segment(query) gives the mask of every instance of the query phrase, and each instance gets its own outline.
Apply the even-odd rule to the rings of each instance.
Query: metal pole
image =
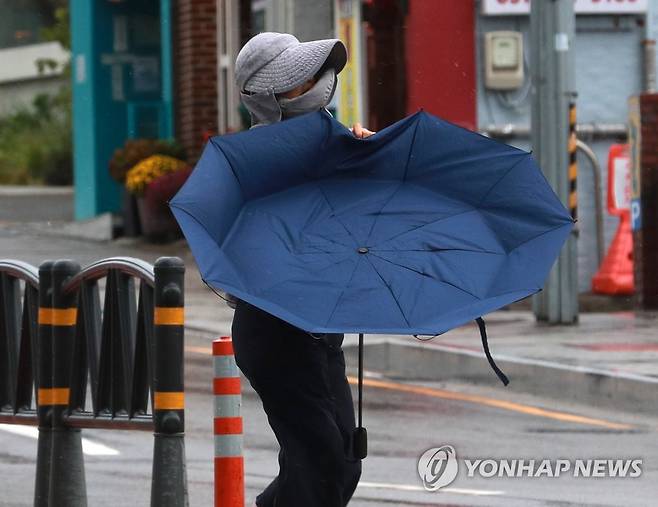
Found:
[[[213,422],[214,430],[214,503],[215,507],[243,507],[245,503],[244,494],[243,422],[241,415],[241,388],[239,372],[235,360],[231,337],[223,337],[214,341],[212,346],[214,371],[213,387],[214,401],[214,418]]]
[[[359,333],[359,338],[358,376],[358,424],[354,431],[353,438],[353,447],[354,457],[358,459],[365,459],[367,455],[367,430],[362,425],[362,400],[363,394],[362,390],[363,386],[363,373],[364,337],[363,333]]]
[[[151,501],[151,507],[175,507],[186,506],[190,503],[188,499],[184,439],[184,265],[177,257],[164,257],[157,260],[154,266],[155,283],[154,334],[154,350],[153,404],[155,429]]]
[[[571,108],[576,99],[575,82],[575,68],[573,46],[575,30],[574,0],[550,0],[531,3],[530,33],[531,37],[532,115],[532,142],[534,154],[543,170],[548,181],[566,206],[575,209],[575,187],[570,183],[569,170],[571,131],[570,126]],[[548,278],[544,290],[533,298],[533,309],[537,319],[551,323],[570,324],[578,321],[577,265],[577,229],[574,228]],[[572,177],[576,168],[572,167]]]
[[[40,319],[51,324],[52,342],[52,387],[50,394],[40,393],[52,405],[52,456],[50,480],[49,505],[54,506],[64,505],[72,507],[86,507],[87,503],[84,464],[80,429],[66,427],[64,416],[69,407],[71,363],[74,349],[75,329],[77,318],[76,292],[65,294],[61,289],[69,279],[80,271],[80,266],[73,261],[61,260],[52,264],[52,307],[39,309]]]
[[[656,89],[656,40],[652,39],[646,39],[642,41],[643,48],[644,68],[644,79],[643,85],[645,93],[655,93]]]
[[[595,212],[595,223],[597,242],[597,256],[599,267],[603,261],[605,254],[603,218],[603,209],[601,189],[601,168],[597,157],[592,148],[581,140],[577,140],[577,149],[583,152],[590,162],[592,173],[594,188]]]

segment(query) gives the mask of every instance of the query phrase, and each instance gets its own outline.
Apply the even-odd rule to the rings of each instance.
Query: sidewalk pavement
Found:
[[[510,379],[509,389],[579,402],[611,406],[624,410],[658,413],[658,312],[607,311],[611,308],[628,308],[628,301],[600,297],[587,300],[591,311],[600,300],[603,312],[581,313],[578,324],[570,326],[549,326],[536,323],[525,301],[486,316],[490,349],[497,363]],[[201,280],[190,252],[183,240],[164,245],[153,245],[138,239],[123,239],[111,241],[72,239],[66,234],[70,228],[65,223],[46,225],[41,222],[20,223],[0,217],[0,258],[15,258],[37,265],[46,258],[74,258],[84,265],[104,257],[119,255],[139,257],[151,262],[162,255],[176,255],[183,258],[187,267],[186,286],[186,327],[209,336],[230,335],[232,312]],[[365,367],[369,374],[412,380],[448,381],[457,380],[494,386],[500,383],[485,359],[477,326],[472,322],[424,343],[411,337],[366,335]],[[349,370],[355,371],[357,352],[357,336],[347,335],[344,345]]]
[[[22,222],[29,221],[69,221],[73,219],[73,187],[18,186],[8,185],[0,185],[0,224],[18,221]]]

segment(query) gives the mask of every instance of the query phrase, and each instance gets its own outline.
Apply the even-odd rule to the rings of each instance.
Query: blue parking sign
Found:
[[[640,199],[639,198],[635,199],[632,199],[631,204],[631,226],[632,230],[638,230],[642,228],[641,215],[641,206]]]

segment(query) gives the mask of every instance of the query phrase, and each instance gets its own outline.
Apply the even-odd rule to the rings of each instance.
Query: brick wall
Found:
[[[640,168],[640,189],[641,227],[633,232],[634,244],[634,270],[637,306],[644,309],[658,309],[658,94],[644,94],[639,97],[641,136],[641,140],[639,148]]]
[[[189,161],[194,162],[198,159],[204,140],[204,134],[217,132],[217,65],[216,24],[216,0],[179,0],[174,3],[174,24],[175,127],[176,137],[186,149]]]

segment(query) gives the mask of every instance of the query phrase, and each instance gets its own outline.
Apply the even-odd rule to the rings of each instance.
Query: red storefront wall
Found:
[[[431,113],[470,129],[477,128],[476,111],[476,67],[475,4],[474,0],[410,0],[406,30],[407,106],[407,113],[413,113],[422,108]]]

